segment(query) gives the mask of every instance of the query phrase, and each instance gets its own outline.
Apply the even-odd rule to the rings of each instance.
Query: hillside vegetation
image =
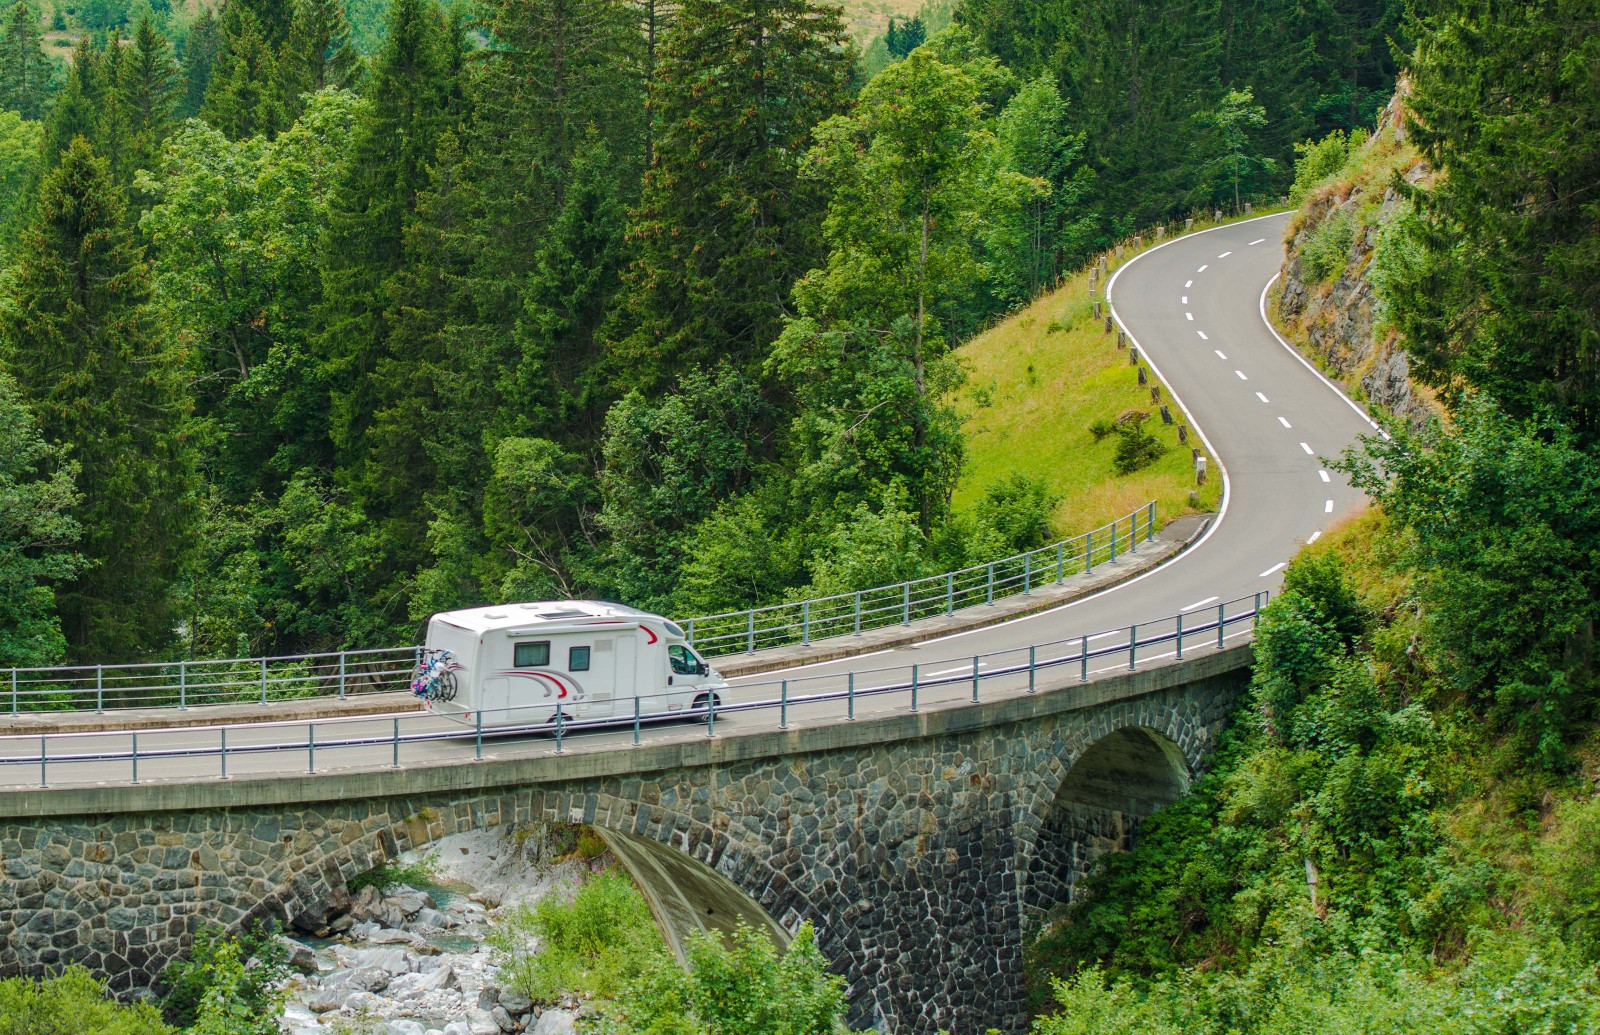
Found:
[[[1443,407],[1447,420],[1388,418],[1388,434],[1349,452],[1340,465],[1378,506],[1298,556],[1258,629],[1255,677],[1209,772],[1185,797],[1149,818],[1133,851],[1110,858],[1078,888],[1073,906],[1034,941],[1031,956],[1040,1032],[1339,1032],[1586,1033],[1600,1031],[1600,675],[1594,632],[1600,609],[1600,427],[1596,406],[1600,310],[1590,286],[1600,277],[1597,131],[1598,12],[1583,3],[1500,10],[1450,3],[1419,25],[1408,120],[1367,141],[1340,139],[1303,149],[1299,184],[1312,214],[1299,224],[1293,260],[1309,285],[1367,280],[1384,346],[1413,356],[1412,377]]]
[[[684,616],[884,583],[1003,556],[1048,539],[1052,521],[1074,530],[1154,494],[1173,513],[1186,504],[1179,451],[1156,457],[1151,435],[1086,438],[1097,414],[1066,407],[1036,413],[1065,423],[1032,455],[1002,462],[988,407],[965,434],[961,420],[1002,375],[978,362],[971,386],[952,351],[1132,232],[1197,211],[1235,210],[1284,190],[1292,140],[1366,122],[1391,86],[1398,0],[1325,25],[1272,3],[1241,16],[1162,4],[1017,4],[941,0],[895,16],[864,58],[839,6],[805,0],[390,0],[229,0],[217,7],[157,0],[86,0],[70,9],[18,0],[0,21],[0,395],[17,448],[3,476],[16,505],[0,529],[0,577],[9,585],[0,665],[283,653],[411,640],[428,613],[504,599],[604,597]],[[1058,380],[1110,378],[1039,354],[1034,368]],[[1113,448],[1129,455],[1113,479],[1102,466]]]

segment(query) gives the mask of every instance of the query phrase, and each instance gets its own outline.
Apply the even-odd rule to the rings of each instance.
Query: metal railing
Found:
[[[122,782],[137,784],[152,777],[167,781],[227,780],[255,759],[254,773],[283,773],[289,756],[303,756],[308,775],[326,768],[334,751],[341,769],[401,769],[407,760],[433,765],[484,759],[484,739],[539,736],[540,742],[506,744],[496,757],[533,757],[564,754],[573,738],[591,737],[590,750],[608,750],[643,745],[645,728],[662,722],[690,720],[704,727],[706,737],[725,735],[729,720],[736,720],[734,735],[856,719],[860,709],[871,707],[878,716],[968,705],[1039,692],[1041,676],[1054,677],[1054,692],[1068,692],[1102,672],[1135,670],[1141,665],[1225,647],[1229,638],[1253,635],[1257,618],[1269,595],[1264,592],[1138,625],[1018,648],[935,661],[743,684],[727,691],[728,699],[713,704],[687,699],[701,688],[633,698],[609,715],[590,719],[561,713],[528,722],[527,707],[473,713],[461,721],[417,713],[145,731],[134,730],[0,736],[0,787],[14,789]]]
[[[688,619],[680,622],[692,646],[714,656],[811,642],[943,615],[1017,594],[1027,595],[1034,589],[1095,568],[1136,550],[1139,542],[1154,538],[1156,506],[1152,501],[1109,524],[1079,536],[988,563],[915,580],[841,594]]]
[[[265,706],[274,701],[350,696],[408,690],[421,647],[409,646],[270,657],[0,670],[0,703],[9,698],[9,714],[132,708],[256,703]],[[852,634],[986,604],[1116,561],[1154,536],[1154,501],[1092,532],[994,562],[918,580],[851,593],[691,619],[683,623],[690,642],[707,653],[746,651]]]
[[[75,711],[162,706],[186,707],[203,704],[258,703],[319,697],[343,697],[408,689],[417,658],[416,646],[290,656],[0,670],[0,695],[8,696],[11,715],[21,712]]]

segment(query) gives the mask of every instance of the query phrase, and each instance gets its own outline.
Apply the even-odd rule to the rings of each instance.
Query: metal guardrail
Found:
[[[203,704],[260,703],[321,697],[343,698],[363,694],[409,689],[419,647],[401,647],[270,657],[0,670],[0,695],[9,695],[10,714],[162,706],[186,707]]]
[[[1041,644],[937,661],[744,684],[729,692],[756,697],[715,704],[674,703],[668,694],[632,698],[632,716],[572,720],[559,712],[553,721],[500,724],[478,712],[472,721],[438,729],[442,716],[413,714],[145,731],[145,749],[140,749],[140,730],[0,736],[0,788],[50,788],[52,775],[84,766],[127,762],[127,783],[139,785],[141,762],[148,781],[152,764],[161,768],[160,779],[225,779],[238,774],[238,760],[261,756],[304,755],[307,774],[318,773],[318,758],[339,750],[343,767],[402,769],[404,748],[419,756],[418,745],[459,743],[461,759],[483,760],[485,739],[537,735],[553,741],[543,750],[516,749],[518,758],[564,754],[572,737],[631,731],[631,746],[642,745],[645,725],[687,719],[704,725],[706,737],[718,737],[718,724],[733,716],[765,715],[780,730],[791,728],[791,718],[854,721],[859,702],[900,699],[911,714],[926,708],[980,703],[986,686],[992,699],[1037,692],[1040,673],[1075,673],[1082,684],[1101,671],[1133,671],[1140,665],[1198,650],[1221,650],[1229,637],[1252,633],[1268,595],[1264,592],[1143,624]],[[66,785],[110,783],[105,773],[79,770],[77,782],[69,774]],[[215,735],[215,744],[162,743],[195,739]],[[1109,658],[1117,662],[1108,668],[1090,669],[1093,662]],[[37,770],[37,779],[14,780],[15,774]],[[266,772],[282,773],[284,763],[275,758]],[[441,754],[436,747],[426,754],[437,765]],[[1168,651],[1152,654],[1149,649],[1171,645]]]
[[[1026,595],[1039,586],[1087,571],[1137,549],[1138,542],[1153,539],[1157,504],[1150,502],[1109,524],[1079,536],[988,563],[924,578],[847,593],[689,619],[681,623],[692,646],[708,654],[743,652],[799,644],[939,616],[1020,593]]]
[[[410,646],[287,656],[0,670],[0,703],[8,698],[10,714],[131,708],[257,703],[264,707],[275,701],[352,696],[409,689],[421,647]],[[985,564],[918,580],[851,593],[690,619],[682,624],[692,645],[711,654],[722,647],[747,651],[840,636],[944,614],[1021,593],[1116,560],[1154,536],[1155,502],[1151,502],[1101,528],[1074,538]]]

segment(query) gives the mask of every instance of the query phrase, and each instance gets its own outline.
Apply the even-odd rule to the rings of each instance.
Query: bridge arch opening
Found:
[[[1191,768],[1181,748],[1166,734],[1141,726],[1128,726],[1107,733],[1081,754],[1063,779],[1043,820],[1030,868],[1025,907],[1034,917],[1047,917],[1069,904],[1075,886],[1105,854],[1131,849],[1141,823],[1159,808],[1176,800],[1189,788]]]

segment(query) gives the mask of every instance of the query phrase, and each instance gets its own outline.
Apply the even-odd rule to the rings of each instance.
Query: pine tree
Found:
[[[276,62],[271,48],[250,8],[237,4],[229,4],[222,17],[220,47],[208,81],[201,115],[207,121],[234,140],[257,135],[273,138],[287,123],[281,103]]]
[[[0,359],[23,386],[47,441],[72,447],[82,499],[70,512],[83,528],[82,552],[92,565],[61,589],[58,600],[64,633],[74,661],[124,661],[162,648],[173,635],[173,610],[169,590],[190,545],[192,459],[183,433],[188,410],[181,356],[169,349],[150,315],[145,263],[125,224],[125,207],[106,161],[78,137],[42,183],[35,223],[25,232],[8,304],[0,309]]]
[[[19,1],[4,13],[4,20],[0,27],[0,106],[17,112],[27,119],[36,120],[42,118],[47,108],[53,87],[52,67],[43,50],[37,15],[25,2]]]
[[[302,95],[326,88],[354,88],[360,72],[360,58],[351,43],[351,32],[341,0],[297,0],[287,39],[279,54],[279,70],[282,83],[282,103],[290,118],[296,116],[303,106]]]
[[[221,44],[220,25],[211,8],[202,6],[201,15],[191,26],[183,47],[183,66],[184,95],[179,108],[179,117],[186,119],[199,116],[203,107],[206,91]]]
[[[46,164],[54,166],[75,138],[81,137],[92,142],[99,139],[102,120],[101,57],[90,46],[86,37],[76,45],[65,85],[52,108],[47,124],[44,154]]]
[[[280,49],[288,37],[294,14],[295,0],[229,0],[223,14],[225,21],[228,8],[240,7],[253,15],[263,35],[275,54]]]
[[[619,380],[645,391],[658,390],[688,368],[726,358],[748,370],[758,366],[778,333],[790,285],[819,259],[821,200],[815,186],[801,182],[797,172],[813,126],[844,108],[852,63],[838,9],[801,0],[686,0],[667,42],[654,98],[659,120],[654,155],[632,233],[638,256],[626,274],[626,313],[611,334]]]
[[[118,112],[126,138],[126,150],[123,156],[126,177],[138,169],[153,170],[160,156],[162,146],[174,127],[174,113],[181,90],[178,68],[172,57],[168,41],[156,32],[150,20],[145,19],[137,26],[131,46],[120,65],[115,90]]]

